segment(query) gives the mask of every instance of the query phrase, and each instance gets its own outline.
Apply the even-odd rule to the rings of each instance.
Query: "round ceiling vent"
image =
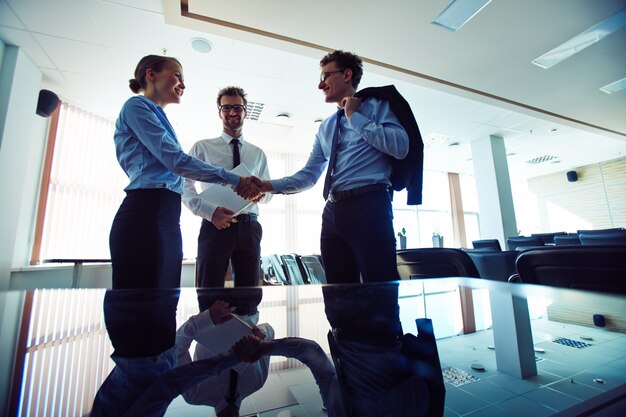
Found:
[[[192,39],[191,40],[191,47],[196,51],[204,54],[209,53],[212,51],[213,47],[212,43],[208,40],[203,38],[197,37]]]

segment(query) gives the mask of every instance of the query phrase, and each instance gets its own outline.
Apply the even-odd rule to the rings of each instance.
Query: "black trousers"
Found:
[[[399,280],[396,263],[396,242],[393,227],[393,215],[390,196],[386,189],[357,195],[337,202],[327,202],[323,212],[321,238],[321,253],[328,283],[359,283],[362,277],[364,283]]]
[[[260,222],[254,221],[233,223],[230,227],[219,231],[211,222],[203,219],[198,239],[198,248],[196,270],[196,287],[224,287],[226,273],[230,261],[232,269],[233,280],[236,287],[259,286],[260,270],[260,244],[262,236],[262,228]]]
[[[113,289],[132,288],[175,288],[180,287],[182,260],[182,240],[180,226],[181,200],[180,194],[164,189],[129,190],[114,219],[109,239],[112,267]]]

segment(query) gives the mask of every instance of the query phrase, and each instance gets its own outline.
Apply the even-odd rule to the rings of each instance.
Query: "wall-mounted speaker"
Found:
[[[37,105],[36,114],[43,117],[49,117],[56,109],[59,103],[59,99],[57,95],[53,92],[49,90],[43,89],[39,91],[39,96]]]
[[[578,176],[576,171],[568,171],[566,175],[567,175],[567,180],[570,182],[575,182],[578,180]]]

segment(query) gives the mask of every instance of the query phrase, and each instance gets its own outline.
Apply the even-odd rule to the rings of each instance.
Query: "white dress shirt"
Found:
[[[205,380],[183,394],[184,399],[190,404],[213,406],[218,413],[228,405],[225,398],[229,393],[230,372],[226,371],[214,376],[210,376]],[[189,349],[192,342],[199,333],[216,326],[211,319],[209,309],[192,317],[177,330],[176,343],[178,366],[186,365],[192,361]],[[237,396],[236,405],[240,406],[243,399],[261,388],[268,377],[270,356],[266,356],[255,362],[250,364],[239,374],[236,392]],[[193,362],[211,358],[213,354],[200,344],[196,344]],[[271,340],[275,337],[272,327],[267,324],[261,324],[257,326],[266,334],[266,340]],[[246,321],[251,325],[255,325],[258,320],[258,313],[247,317]]]
[[[233,138],[224,132],[217,138],[201,140],[195,143],[189,151],[189,155],[218,167],[222,167],[230,171],[233,167],[233,147],[230,143]],[[245,140],[242,134],[239,138],[240,160],[250,171],[254,175],[263,179],[270,179],[266,156],[262,149]],[[192,213],[210,221],[217,206],[201,198],[196,188],[196,181],[185,179],[182,202],[190,209]],[[244,212],[248,214],[259,214],[258,205],[252,204]],[[265,203],[271,199],[272,194],[268,192],[260,202]],[[211,183],[200,182],[200,191],[204,191]]]

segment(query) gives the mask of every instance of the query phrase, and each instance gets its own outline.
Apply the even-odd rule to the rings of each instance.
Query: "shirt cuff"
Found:
[[[285,179],[277,179],[275,180],[270,180],[268,181],[272,187],[272,191],[269,192],[273,193],[282,193],[287,186],[286,181]]]
[[[232,187],[237,187],[239,184],[240,180],[240,176],[231,172],[227,171],[226,172],[226,177],[225,179],[228,184],[234,186]]]
[[[365,116],[358,112],[354,112],[348,120],[348,122],[350,126],[357,130],[362,130],[367,123],[371,121],[365,117]]]

